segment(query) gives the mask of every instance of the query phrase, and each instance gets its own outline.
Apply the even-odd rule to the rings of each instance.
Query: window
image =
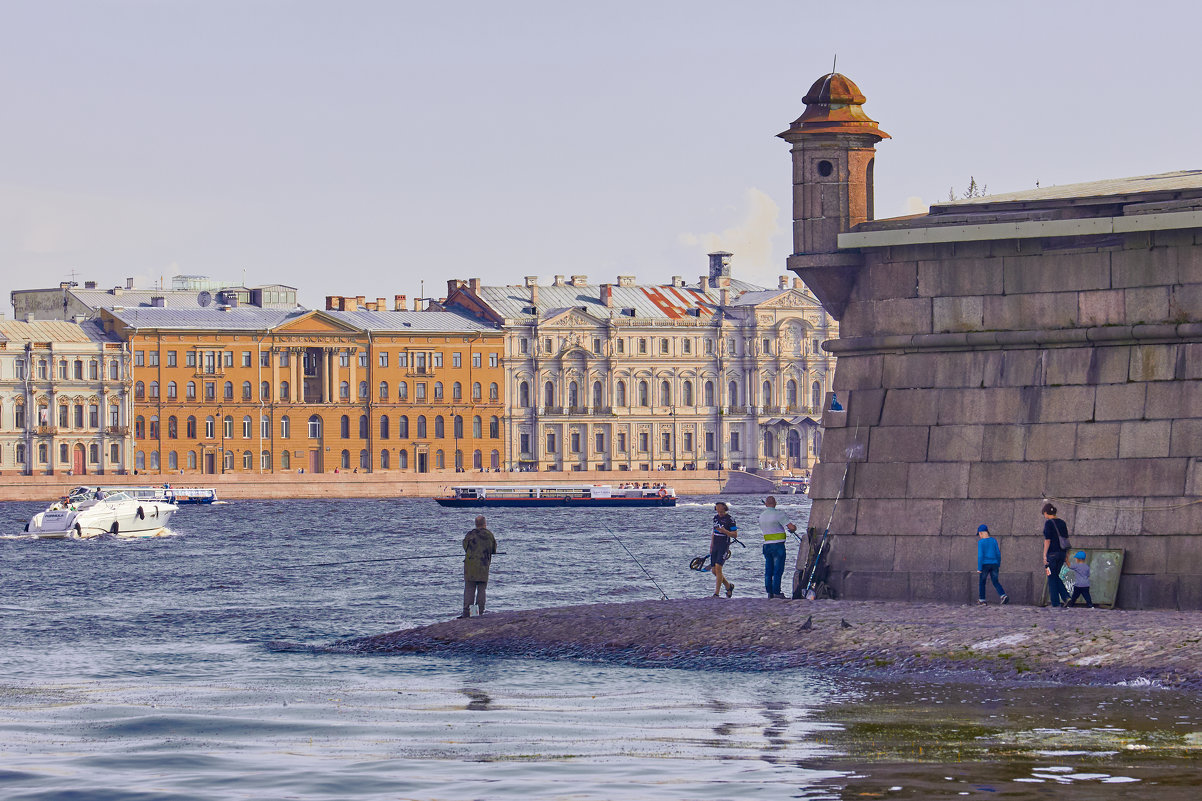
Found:
[[[149,385],[149,397],[152,399],[157,399],[159,396],[159,385],[157,381],[152,381]]]
[[[186,399],[191,400],[196,400],[196,383],[190,380],[186,385]]]
[[[682,402],[684,406],[693,406],[693,385],[691,381],[687,380],[683,382],[682,389]]]
[[[433,367],[438,368],[443,367],[443,356],[442,352],[432,353],[432,363]],[[479,366],[474,364],[473,366]]]
[[[664,355],[669,354],[669,340],[666,338],[660,338],[660,353]]]
[[[379,400],[387,400],[389,395],[388,390],[388,385],[386,381],[381,381],[378,388],[379,392]]]
[[[341,351],[339,354],[339,367],[349,367],[350,357],[349,352],[345,351]]]
[[[38,447],[38,459],[39,463],[44,464],[48,463],[49,459],[49,453],[47,444],[41,443]]]
[[[307,428],[308,438],[313,439],[319,439],[322,435],[322,419],[317,415],[313,415],[308,419]]]
[[[174,416],[169,416],[167,423],[167,435],[169,439],[174,439],[178,438],[178,419]]]
[[[215,418],[212,416],[207,416],[205,423],[205,437],[212,440],[215,436]]]
[[[242,435],[244,439],[249,439],[252,435],[252,420],[250,416],[244,416],[242,423]]]
[[[639,432],[639,452],[649,452],[649,433],[645,432]]]
[[[84,428],[84,408],[82,404],[76,404],[73,408],[73,424],[75,428]]]
[[[242,400],[247,401],[252,400],[252,387],[251,382],[245,381],[242,385]]]
[[[434,417],[434,438],[445,438],[444,418],[440,415]]]
[[[177,397],[177,385],[174,381],[167,383],[167,398],[170,400],[175,400]]]
[[[797,385],[796,381],[790,379],[786,385],[786,403],[790,410],[796,409],[798,400]]]
[[[185,362],[187,367],[195,368],[197,364],[196,352],[191,350],[185,352]]]
[[[26,461],[26,446],[23,444],[17,444],[16,449],[16,462],[23,465]]]
[[[435,382],[433,386],[433,398],[435,401],[442,400],[444,396],[444,388],[442,382]]]
[[[280,383],[279,396],[279,400],[285,402],[290,401],[290,387],[288,381],[283,381]]]
[[[399,417],[398,424],[398,438],[404,439],[409,437],[409,421],[407,416],[403,415]]]
[[[463,420],[462,416],[456,415],[453,420],[453,430],[455,438],[463,438],[464,432]]]
[[[139,414],[135,419],[134,435],[136,439],[145,439],[145,418]]]
[[[547,381],[544,386],[544,407],[550,407],[554,406],[554,386],[552,382]]]
[[[388,353],[383,351],[378,353],[378,367],[388,367]]]
[[[415,384],[415,400],[419,402],[424,402],[426,399],[426,383],[420,382]]]
[[[38,378],[43,380],[48,378],[48,365],[46,360],[39,360],[38,365]],[[115,374],[113,378],[117,377]]]
[[[545,437],[545,449],[547,453],[556,453],[556,436],[554,433],[548,432]]]
[[[457,401],[462,399],[462,386],[460,382],[457,381],[452,384],[452,399]]]
[[[267,368],[271,366],[270,357],[271,355],[269,351],[260,351],[259,356],[259,363],[260,367]],[[345,353],[342,355],[345,357]]]
[[[266,450],[262,450],[260,456],[260,466],[263,471],[267,471],[271,470],[271,453]]]
[[[436,469],[445,469],[445,458],[444,451],[440,449],[436,451],[435,458],[435,465]]]
[[[500,437],[499,428],[499,418],[495,415],[490,417],[489,430],[489,437],[492,439],[497,439]]]
[[[358,353],[358,363],[359,367],[367,368],[368,364],[368,353],[365,351],[363,351]],[[404,366],[402,362],[401,366]]]
[[[149,468],[152,470],[158,470],[160,466],[159,459],[159,455],[158,451],[151,451],[149,455]]]
[[[245,470],[251,470],[253,466],[252,455],[251,451],[244,451],[242,461],[242,468]]]
[[[684,436],[684,451],[689,452],[693,451],[693,436],[692,432],[685,432],[683,436]]]
[[[389,439],[389,417],[386,415],[382,415],[379,421],[379,435],[381,439]]]
[[[96,465],[99,461],[99,445],[94,443],[89,446],[89,462]],[[174,452],[170,455],[174,456]]]
[[[408,401],[408,386],[406,382],[399,382],[397,388],[397,396],[399,401]]]
[[[599,432],[594,434],[594,449],[596,453],[604,453],[604,434]]]
[[[705,450],[712,453],[715,449],[715,439],[714,432],[707,431],[705,434]]]
[[[616,350],[618,354],[625,354],[625,343],[624,339],[617,339],[615,343],[616,345]]]
[[[280,420],[280,435],[282,439],[286,439],[290,438],[290,418],[285,415]]]
[[[404,470],[408,468],[408,452],[402,449],[398,453],[398,469]]]
[[[519,385],[519,406],[523,408],[529,408],[531,404],[530,401],[530,387],[528,382],[522,381]]]
[[[143,399],[145,396],[145,384],[141,381],[135,382],[134,393],[136,399]]]
[[[390,469],[390,455],[388,450],[381,450],[379,459],[380,469],[385,470]]]
[[[168,350],[166,356],[166,366],[171,367],[177,367],[177,352],[173,350]]]
[[[477,352],[472,353],[472,368],[480,368],[482,365],[482,354]]]
[[[544,339],[544,352],[549,354],[553,352],[553,347],[552,340],[549,336]]]
[[[120,445],[115,443],[110,445],[110,464],[115,466],[120,464]]]
[[[291,455],[289,451],[285,450],[280,453],[280,459],[281,469],[285,471],[290,470],[290,461]]]
[[[189,416],[186,421],[186,437],[190,439],[195,439],[197,436],[197,419],[193,416]]]
[[[462,365],[462,352],[452,352],[452,366],[455,368],[460,368]]]
[[[241,367],[250,367],[252,363],[252,356],[250,351],[243,351],[241,354]]]
[[[76,380],[83,380],[83,364],[82,360],[76,360],[73,365],[73,378]],[[158,355],[157,351],[151,351],[151,366],[158,366]]]
[[[141,350],[134,351],[134,363],[136,367],[140,367],[145,365],[145,351]],[[61,377],[66,378],[65,374]]]
[[[577,382],[573,381],[570,381],[568,387],[568,397],[567,404],[569,407],[576,408],[579,406],[579,394]]]
[[[475,438],[482,438],[482,418],[479,416],[474,416],[472,426],[472,436]]]
[[[340,419],[340,437],[347,440],[350,436],[350,430],[349,415],[342,415]]]
[[[216,373],[216,354],[212,351],[208,351],[204,353],[204,372],[209,373]]]
[[[573,453],[580,453],[581,439],[579,431],[572,431],[569,438],[570,444],[570,451]]]
[[[638,353],[641,355],[646,355],[648,351],[647,346],[647,340],[644,338],[640,338],[638,341]]]
[[[215,382],[204,382],[204,388],[205,400],[211,401],[215,400],[216,392],[215,390],[216,384]]]
[[[822,388],[819,382],[815,381],[812,385],[811,390],[811,407],[815,410],[819,410],[822,405]]]
[[[520,434],[520,453],[530,453],[530,434],[524,432]]]
[[[339,398],[344,401],[349,401],[350,397],[350,384],[346,381],[341,381],[339,389]]]
[[[527,338],[520,338],[518,344],[518,350],[519,354],[528,354],[529,350],[529,346]]]
[[[738,406],[738,387],[737,382],[733,380],[729,382],[728,389],[728,406],[732,408]]]
[[[738,432],[731,432],[731,451],[740,451],[740,438]]]
[[[762,405],[767,406],[772,406],[772,386],[770,381],[764,381],[761,390],[762,395],[761,400]]]
[[[233,351],[225,351],[222,356],[223,363],[225,367],[233,367]]]
[[[99,412],[99,406],[95,404],[90,405],[88,410],[89,414],[89,427],[94,428],[98,428],[100,425]],[[21,424],[23,426],[23,420]]]
[[[365,415],[360,415],[359,420],[359,439],[367,439],[369,435],[369,418]]]
[[[601,355],[601,350],[602,340],[598,337],[594,337],[592,341],[592,349],[593,353],[597,355]]]
[[[66,360],[60,360],[59,367],[59,377],[64,380],[69,379],[69,371],[68,364]]]
[[[229,439],[233,438],[233,419],[231,415],[227,415],[223,417],[223,437]]]
[[[362,400],[367,400],[369,392],[368,387],[368,383],[365,381],[361,381],[359,385],[359,398]]]
[[[638,405],[644,407],[650,407],[649,394],[649,387],[647,381],[640,381],[638,385]]]
[[[284,367],[290,366],[290,355],[289,351],[285,350],[280,352],[279,353],[279,359],[278,357],[279,366]]]
[[[615,403],[618,407],[622,407],[626,406],[626,386],[625,382],[621,380],[617,382],[615,392]]]
[[[493,449],[490,454],[490,467],[494,470],[500,470],[500,456],[499,451]]]
[[[475,450],[473,453],[473,468],[478,470],[482,469],[483,465],[482,458],[482,454],[480,450]]]
[[[197,455],[195,451],[189,451],[187,457],[187,465],[188,469],[193,470],[197,469]],[[115,444],[113,447],[116,448]]]
[[[660,390],[660,405],[667,407],[672,405],[672,393],[670,384],[667,380],[661,381]]]
[[[15,378],[20,379],[26,379],[26,362],[22,359],[15,359]]]
[[[668,452],[672,450],[671,437],[671,433],[666,431],[661,432],[661,451]]]
[[[692,340],[688,338],[682,340],[682,350],[684,354],[689,355],[692,353]]]
[[[403,368],[409,366],[409,354],[406,352],[398,352],[398,366]],[[366,366],[365,364],[362,366]]]
[[[64,405],[59,405],[58,424],[60,428],[67,428],[69,415],[68,406]]]
[[[820,343],[818,339],[813,339],[811,343],[812,353],[815,354],[820,354]]]
[[[596,381],[593,383],[592,394],[592,404],[594,408],[601,408],[603,405],[603,389],[600,381]]]
[[[14,408],[14,424],[15,428],[20,429],[24,428],[26,424],[25,415],[25,408],[23,404],[17,404]]]
[[[135,469],[144,471],[146,467],[145,460],[145,454],[139,450],[135,456]],[[65,452],[61,456],[66,457]]]
[[[419,415],[416,422],[416,436],[419,438],[427,438],[427,422],[424,415]]]
[[[499,354],[494,352],[488,355],[490,368],[495,368],[499,366]]]

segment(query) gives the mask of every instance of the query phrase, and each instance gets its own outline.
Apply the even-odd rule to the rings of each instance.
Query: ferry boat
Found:
[[[672,507],[678,502],[673,488],[614,488],[608,485],[564,486],[498,486],[476,485],[452,487],[452,495],[434,498],[441,506],[458,508],[467,507]]]
[[[81,487],[74,490],[68,497],[54,503],[48,509],[33,516],[24,530],[37,537],[46,539],[87,538],[108,534],[126,537],[141,537],[156,536],[163,530],[178,507],[168,502],[136,497],[122,488],[106,491],[102,488],[90,489]]]

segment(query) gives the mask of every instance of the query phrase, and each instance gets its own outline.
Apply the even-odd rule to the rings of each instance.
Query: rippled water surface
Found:
[[[1190,797],[1201,782],[1202,713],[1194,699],[1150,688],[1095,689],[901,682],[798,671],[753,674],[634,668],[556,661],[345,655],[303,647],[445,619],[457,613],[461,596],[461,539],[474,514],[416,500],[241,502],[183,509],[172,521],[173,536],[148,540],[36,541],[16,535],[38,504],[0,503],[0,575],[0,799],[468,799],[473,798],[668,799],[1000,796],[1010,798]],[[619,538],[671,597],[708,596],[713,580],[686,567],[708,549],[709,506],[703,499],[668,510],[503,510],[488,515],[502,548],[488,587],[495,610],[659,598],[659,591],[615,539]],[[754,546],[736,551],[728,571],[742,595],[762,592],[762,559]],[[735,498],[735,517],[753,528],[759,499]],[[785,498],[781,505],[804,522],[804,499]]]

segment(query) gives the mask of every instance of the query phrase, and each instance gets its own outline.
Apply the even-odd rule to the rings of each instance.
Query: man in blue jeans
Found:
[[[787,531],[796,532],[796,526],[788,521],[786,515],[776,508],[776,499],[771,495],[764,500],[765,510],[760,514],[759,523],[764,539],[763,552],[765,559],[765,588],[769,598],[783,599],[787,597],[781,592],[781,583],[785,565]]]

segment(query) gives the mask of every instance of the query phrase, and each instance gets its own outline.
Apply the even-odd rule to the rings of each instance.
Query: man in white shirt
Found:
[[[781,591],[781,583],[785,565],[787,531],[796,532],[795,524],[788,522],[786,514],[776,508],[776,498],[769,495],[764,501],[765,510],[759,516],[759,523],[764,539],[763,552],[765,559],[765,587],[768,597],[782,599],[786,597]]]

